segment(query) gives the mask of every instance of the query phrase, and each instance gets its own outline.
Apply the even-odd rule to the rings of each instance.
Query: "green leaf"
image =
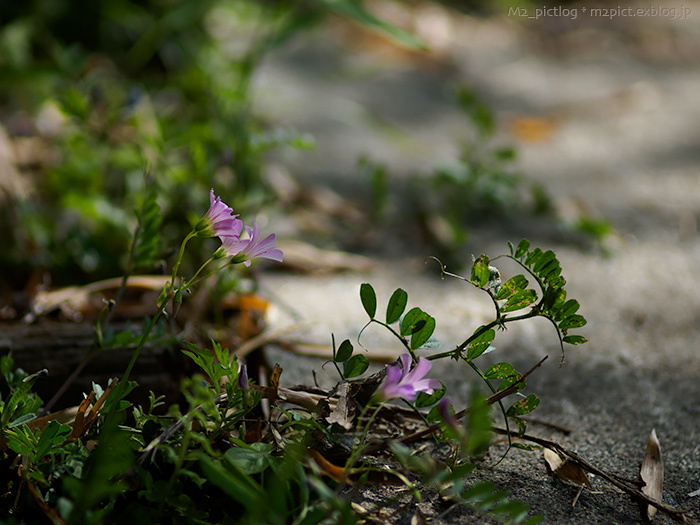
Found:
[[[374,319],[376,313],[376,309],[377,303],[376,294],[372,286],[368,283],[362,283],[360,290],[360,296],[362,304],[365,310],[371,319]]]
[[[37,415],[36,413],[28,413],[20,417],[9,423],[8,428],[13,428],[19,426],[35,419],[36,419]]]
[[[542,274],[544,269],[550,265],[555,263],[558,265],[554,252],[550,250],[546,251],[548,252],[541,253],[535,263],[534,261],[533,271],[537,274]]]
[[[493,329],[489,329],[475,339],[471,342],[468,348],[467,357],[468,360],[472,360],[478,357],[486,351],[495,337],[495,332]],[[481,329],[480,327],[477,331]]]
[[[563,336],[563,341],[566,343],[574,345],[583,344],[587,342],[587,340],[585,337],[578,335],[568,335],[564,337]]]
[[[512,422],[515,423],[518,428],[517,434],[519,435],[523,435],[526,431],[527,427],[526,421],[519,417],[512,416]]]
[[[543,253],[540,248],[535,248],[527,254],[525,261],[525,266],[532,266],[537,263],[540,259]]]
[[[507,281],[501,287],[498,293],[495,297],[495,299],[500,300],[508,298],[515,293],[519,291],[524,290],[528,286],[528,282],[526,278],[522,275],[516,275]]]
[[[2,408],[2,412],[0,418],[0,431],[4,430],[10,422],[15,420],[24,415],[22,412],[29,404],[27,402],[30,396],[31,389],[38,378],[48,375],[48,371],[44,369],[23,379],[19,386],[5,402]]]
[[[344,362],[348,360],[352,355],[353,351],[353,347],[349,339],[345,339],[340,345],[336,354],[335,359],[336,362]]]
[[[559,329],[566,334],[566,331],[572,328],[578,328],[583,326],[587,323],[586,319],[582,315],[574,314],[561,321],[559,325]]]
[[[351,378],[356,377],[361,375],[368,369],[369,365],[369,360],[364,355],[360,354],[356,354],[349,358],[344,364],[344,374],[345,378]]]
[[[65,424],[59,424],[56,420],[52,420],[41,433],[37,446],[36,455],[34,461],[36,462],[40,461],[43,457],[50,453],[51,449],[60,445],[72,432],[72,426]]]
[[[507,362],[500,362],[494,364],[488,368],[484,375],[485,379],[501,379],[515,375],[519,375],[512,365]]]
[[[433,405],[439,401],[444,395],[446,391],[445,385],[443,383],[442,388],[435,390],[432,394],[428,394],[425,392],[420,392],[418,395],[414,404],[416,408],[425,408]]]
[[[474,260],[471,271],[471,282],[479,287],[484,287],[488,282],[490,277],[489,264],[488,266],[489,257],[483,254]]]
[[[413,307],[401,320],[400,325],[400,335],[405,336],[411,335],[417,332],[423,328],[428,317],[430,316],[417,307]]]
[[[396,322],[404,312],[407,304],[408,295],[404,290],[399,288],[392,295],[387,306],[386,319],[386,324],[390,325]]]
[[[536,451],[541,449],[542,447],[538,445],[532,444],[521,443],[513,442],[511,446],[518,449],[526,451]]]
[[[555,321],[559,321],[567,318],[574,314],[578,311],[579,307],[579,303],[573,299],[569,299],[559,308],[554,317]]]
[[[539,405],[540,401],[538,397],[534,394],[531,394],[527,397],[519,400],[512,404],[507,411],[506,415],[512,417],[527,414],[531,412]]]
[[[250,449],[235,447],[229,448],[224,455],[224,461],[235,464],[237,468],[245,474],[250,475],[261,473],[269,467],[268,458],[269,454],[275,449],[274,445],[262,443],[255,443],[256,447],[251,446]]]
[[[542,304],[544,311],[549,312],[555,311],[560,308],[565,302],[567,294],[565,290],[559,287],[553,286],[550,285],[544,292]]]
[[[536,302],[537,300],[537,295],[535,291],[531,289],[525,289],[517,292],[509,298],[505,305],[499,309],[503,313],[514,311],[524,308]]]
[[[499,385],[498,390],[502,390],[520,381],[521,376],[510,363],[504,362],[499,362],[489,367],[484,375],[485,379],[503,379]],[[525,382],[522,380],[522,386],[525,387]]]
[[[413,350],[420,348],[430,339],[435,329],[436,324],[435,320],[431,315],[425,314],[426,318],[422,328],[412,334],[410,342],[410,348]]]
[[[527,239],[522,239],[519,243],[515,251],[514,256],[516,259],[520,259],[522,256],[527,254],[529,249],[530,243]]]

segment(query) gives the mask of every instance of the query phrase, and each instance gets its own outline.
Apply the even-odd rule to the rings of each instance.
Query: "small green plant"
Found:
[[[408,179],[407,189],[410,206],[401,205],[401,209],[411,209],[410,215],[397,218],[403,223],[409,222],[412,228],[418,227],[427,245],[452,266],[462,265],[463,254],[459,252],[467,242],[470,229],[476,229],[493,220],[512,221],[515,217],[554,218],[558,230],[576,234],[575,240],[591,240],[604,249],[603,242],[614,231],[608,221],[583,213],[573,218],[567,218],[558,213],[552,197],[543,185],[532,181],[514,167],[517,156],[517,148],[501,145],[495,138],[497,123],[493,110],[468,87],[462,87],[456,91],[456,104],[466,118],[466,137],[461,141],[459,158],[445,167],[440,167],[429,173],[415,174]],[[374,219],[391,220],[386,212],[390,198],[387,167],[364,156],[359,163],[358,169],[367,181],[371,191]]]

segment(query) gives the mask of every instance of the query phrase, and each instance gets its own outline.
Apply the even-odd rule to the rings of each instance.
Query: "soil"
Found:
[[[685,20],[667,17],[547,17],[535,20],[506,15],[480,19],[452,14],[431,3],[432,20],[449,39],[432,54],[410,53],[340,24],[297,38],[271,56],[256,78],[259,107],[285,124],[315,135],[318,147],[311,153],[291,153],[277,161],[308,188],[329,187],[343,197],[368,198],[368,182],[357,177],[357,158],[366,154],[390,167],[390,187],[399,188],[410,175],[455,162],[460,138],[468,135],[469,128],[450,96],[456,86],[467,83],[494,109],[497,119],[496,142],[515,145],[519,154],[516,166],[530,180],[543,184],[563,213],[577,213],[582,208],[611,222],[616,232],[606,240],[606,250],[584,249],[570,241],[570,234],[548,221],[498,219],[472,227],[462,255],[467,262],[471,253],[504,254],[507,242],[525,236],[535,245],[556,251],[572,298],[577,298],[588,324],[581,332],[590,342],[568,350],[562,367],[555,332],[547,322],[524,323],[497,335],[494,351],[483,361],[508,360],[523,372],[547,354],[550,359],[532,376],[527,388],[542,399],[535,417],[571,428],[568,436],[531,422],[528,432],[560,442],[603,470],[635,479],[652,429],[659,435],[665,470],[663,501],[688,510],[691,523],[700,517],[700,496],[689,496],[700,488],[700,347],[700,237],[696,231],[700,214],[700,77],[698,20],[700,3],[685,2],[692,12]],[[373,270],[341,274],[265,273],[260,287],[277,305],[269,320],[272,329],[301,321],[309,324],[297,335],[320,344],[355,338],[366,320],[358,295],[360,283],[373,283],[381,305],[398,286],[408,291],[410,304],[420,306],[437,319],[436,335],[446,349],[462,341],[491,314],[489,299],[460,280],[440,280],[437,265],[423,265],[429,249],[413,243],[410,232],[400,232],[400,238],[382,238],[359,249],[374,260]],[[513,451],[499,464],[476,477],[492,480],[544,516],[544,523],[638,523],[642,519],[635,503],[593,476],[593,490],[584,490],[574,507],[576,488],[552,477],[545,468],[541,452]],[[330,371],[321,367],[323,361],[276,350],[270,356],[284,366],[283,383],[309,383],[314,380],[332,382]],[[446,384],[454,403],[465,402],[475,379],[468,369],[438,361],[433,374]],[[443,516],[435,495],[428,493],[421,508],[431,523],[485,523],[484,519],[460,507]],[[365,332],[361,343],[379,360],[402,350],[379,330]],[[291,218],[271,217],[290,238],[304,233]],[[345,247],[331,231],[324,247]],[[414,511],[406,509],[396,520],[408,524]],[[518,269],[504,264],[498,267],[506,278]],[[504,448],[497,446],[491,452],[494,463]],[[658,514],[655,523],[670,523],[669,517]],[[370,492],[355,497],[367,500],[377,495]]]

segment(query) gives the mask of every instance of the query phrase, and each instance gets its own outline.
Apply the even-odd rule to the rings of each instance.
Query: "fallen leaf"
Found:
[[[282,240],[278,242],[278,246],[284,253],[283,267],[303,273],[328,273],[349,271],[364,272],[371,270],[375,265],[373,260],[364,256],[341,251],[326,250],[298,241]]]
[[[544,458],[547,466],[554,475],[562,480],[570,482],[580,486],[586,486],[590,488],[591,484],[585,472],[580,466],[573,462],[566,459],[562,458],[558,452],[547,447],[544,447]]]
[[[641,468],[640,475],[645,484],[642,488],[642,492],[648,496],[658,501],[662,501],[663,481],[664,471],[659,442],[654,428],[648,440],[645,454]],[[657,508],[651,505],[647,505],[646,513],[649,520],[651,520],[657,512]]]
[[[273,368],[270,378],[270,385],[273,389],[277,390],[279,387],[279,381],[283,370],[281,366],[276,363]]]
[[[315,450],[311,450],[310,453],[311,457],[321,470],[321,473],[337,482],[346,482],[346,472],[344,468],[335,465],[330,462],[321,454]]]
[[[360,390],[360,384],[344,382],[339,384],[337,390],[338,400],[335,407],[326,419],[329,424],[336,424],[349,431],[354,427],[354,423],[357,404],[354,398],[356,393]]]

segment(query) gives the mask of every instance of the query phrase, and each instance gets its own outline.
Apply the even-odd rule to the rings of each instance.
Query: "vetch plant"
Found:
[[[409,308],[408,295],[402,288],[393,292],[381,317],[374,288],[365,282],[360,288],[360,299],[371,323],[383,326],[396,336],[400,353],[398,360],[367,376],[370,360],[347,340],[333,346],[332,361],[340,379],[332,390],[306,386],[287,388],[279,381],[283,370],[276,365],[263,385],[234,352],[213,340],[209,348],[184,340],[182,351],[199,369],[181,383],[182,403],[164,407],[160,396],[151,392],[147,407],[131,405],[126,396],[136,385],[128,377],[158,318],[177,315],[177,306],[195,285],[211,275],[256,258],[282,259],[273,234],[263,238],[257,223],[248,228],[212,190],[209,209],[182,242],[170,276],[157,301],[157,312],[146,325],[123,377],[103,388],[95,383],[71,419],[60,413],[37,418],[40,402],[30,391],[42,374],[13,373],[11,359],[0,360],[0,368],[13,392],[0,402],[0,452],[10,477],[6,485],[14,503],[0,518],[18,517],[26,522],[39,513],[60,524],[98,524],[136,520],[140,523],[264,524],[353,524],[362,520],[394,523],[420,517],[417,507],[426,488],[432,488],[447,508],[439,518],[445,519],[459,505],[504,523],[538,523],[526,503],[514,501],[492,483],[469,480],[498,433],[535,442],[575,460],[562,446],[526,435],[524,415],[534,411],[540,401],[534,393],[525,393],[528,378],[542,362],[522,374],[504,360],[482,371],[478,361],[490,351],[497,332],[511,323],[542,317],[552,323],[561,348],[586,342],[584,337],[573,332],[586,324],[574,299],[568,298],[560,266],[553,252],[533,248],[524,239],[503,257],[524,271],[504,281],[494,259],[484,255],[474,258],[469,278],[450,273],[441,265],[441,274],[461,279],[490,297],[495,317],[447,350],[440,350],[433,335],[437,320],[419,307]],[[443,386],[431,372],[434,359],[459,361],[489,388],[488,398],[477,388],[461,410],[455,410]],[[222,244],[192,275],[181,275],[180,262],[194,237],[218,237]],[[392,507],[389,496],[375,512],[352,504],[355,495],[391,484],[408,503]],[[131,249],[147,248],[155,231],[149,219],[142,219]],[[507,429],[495,428],[491,406],[497,405]],[[154,200],[147,198],[143,217],[153,217]],[[669,513],[675,512],[657,502],[643,500]],[[636,497],[646,498],[638,489],[626,488]],[[504,402],[511,396],[518,396],[509,406]]]

